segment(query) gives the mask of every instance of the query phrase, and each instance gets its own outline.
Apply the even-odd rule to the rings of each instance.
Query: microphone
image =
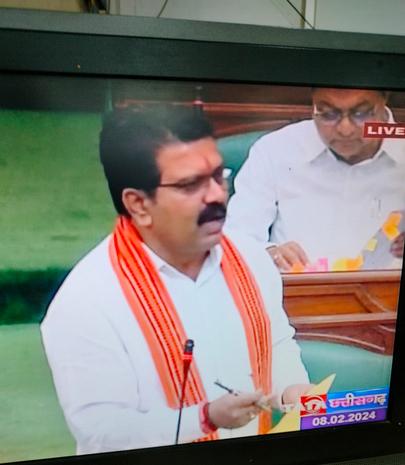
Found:
[[[179,401],[179,411],[176,431],[175,444],[177,445],[178,443],[180,431],[181,422],[182,414],[184,403],[185,389],[187,384],[187,378],[190,367],[192,360],[193,355],[194,341],[190,339],[187,339],[184,346],[183,357],[183,379],[181,389],[181,393]]]
[[[183,355],[183,378],[186,378],[192,360],[193,354],[194,345],[194,341],[190,339],[187,339],[185,343]],[[184,385],[184,380],[183,383]]]

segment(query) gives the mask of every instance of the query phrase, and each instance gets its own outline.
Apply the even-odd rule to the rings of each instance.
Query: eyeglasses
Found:
[[[349,110],[344,112],[340,110],[336,109],[327,110],[323,111],[319,111],[314,104],[313,111],[313,117],[317,119],[320,123],[326,126],[334,126],[340,123],[343,118],[347,116],[352,123],[358,127],[362,127],[365,122],[370,119],[374,117],[376,113],[376,108],[374,107],[370,108],[366,110]]]
[[[189,181],[174,183],[160,184],[156,187],[165,187],[174,188],[182,191],[187,194],[192,194],[203,191],[208,189],[211,178],[219,185],[226,189],[228,180],[230,177],[232,170],[221,166],[214,170],[211,174],[197,176],[193,179]]]

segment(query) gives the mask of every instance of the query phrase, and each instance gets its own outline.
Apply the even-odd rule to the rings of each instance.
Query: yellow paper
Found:
[[[342,258],[337,260],[332,264],[331,271],[347,271],[347,260],[346,258]]]
[[[362,255],[360,255],[354,258],[342,258],[335,261],[332,265],[331,271],[356,271],[360,269],[363,264],[364,260]]]
[[[286,413],[276,426],[269,431],[269,434],[285,432],[296,431],[300,431],[300,407],[298,404],[295,409],[290,412]],[[326,378],[318,384],[311,388],[305,395],[319,395],[324,394],[328,392],[337,374],[332,374]]]
[[[378,242],[376,238],[371,238],[373,239],[370,239],[365,248],[365,250],[372,252],[376,249],[377,245]]]

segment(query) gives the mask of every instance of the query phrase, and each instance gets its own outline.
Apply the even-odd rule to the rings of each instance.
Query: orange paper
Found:
[[[402,216],[403,215],[399,212],[392,212],[382,227],[382,230],[386,236],[390,241],[394,240],[400,233],[398,227],[400,223]]]

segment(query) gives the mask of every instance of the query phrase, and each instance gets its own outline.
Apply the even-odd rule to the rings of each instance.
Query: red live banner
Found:
[[[405,123],[396,123],[374,122],[365,122],[363,130],[363,138],[405,138]]]

